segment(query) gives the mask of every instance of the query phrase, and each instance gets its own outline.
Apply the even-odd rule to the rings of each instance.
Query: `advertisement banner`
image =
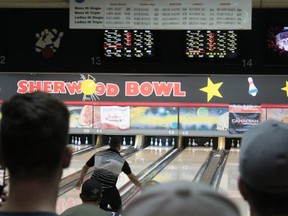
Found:
[[[261,120],[261,107],[260,105],[240,104],[230,104],[229,107],[229,133],[232,134],[241,134],[245,132],[251,128],[252,127],[259,124]]]

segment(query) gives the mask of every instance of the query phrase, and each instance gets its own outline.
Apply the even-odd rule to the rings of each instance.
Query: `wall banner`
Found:
[[[245,132],[251,128],[252,127],[259,124],[261,120],[261,107],[260,105],[242,104],[230,104],[229,107],[229,133],[232,134],[241,134]]]
[[[131,103],[135,102],[140,103],[169,103],[210,103],[233,104],[282,104],[286,105],[288,101],[288,76],[269,76],[265,75],[261,76],[253,76],[253,87],[251,84],[251,75],[188,75],[168,76],[154,75],[148,76],[144,74],[126,75],[115,74],[59,73],[0,73],[0,99],[6,99],[15,94],[24,94],[36,91],[44,91],[56,95],[65,101],[100,102],[124,102]]]

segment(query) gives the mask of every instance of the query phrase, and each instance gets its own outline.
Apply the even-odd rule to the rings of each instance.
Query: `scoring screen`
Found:
[[[207,30],[188,30],[186,33],[186,57],[189,58],[237,58],[238,36],[236,31],[231,30],[227,31],[223,30],[215,30],[211,31]]]
[[[104,57],[111,58],[119,58],[123,59],[128,58],[139,58],[154,57],[154,38],[153,33],[149,30],[105,30],[104,35]]]

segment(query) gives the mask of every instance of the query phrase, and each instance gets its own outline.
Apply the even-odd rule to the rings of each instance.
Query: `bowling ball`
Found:
[[[48,59],[52,57],[54,54],[54,52],[52,48],[46,46],[46,47],[43,48],[41,52],[44,58]]]

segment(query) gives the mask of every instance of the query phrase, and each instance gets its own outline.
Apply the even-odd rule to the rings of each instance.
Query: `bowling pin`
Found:
[[[162,141],[163,140],[159,139],[159,144],[160,148],[162,145]]]
[[[213,147],[213,139],[211,139],[210,142],[210,147]]]
[[[254,84],[252,77],[250,77],[248,78],[249,88],[248,93],[253,96],[256,96],[258,92],[258,90],[256,86]]]
[[[57,39],[53,42],[53,48],[54,52],[60,47],[60,43],[62,36],[63,38],[64,33],[62,32],[61,31],[58,35]]]
[[[234,139],[232,139],[231,147],[234,147]]]
[[[172,138],[172,146],[175,146],[175,140],[176,139]]]
[[[74,144],[74,136],[72,136],[71,143],[72,144]]]
[[[126,145],[126,138],[124,136],[123,141],[123,145]]]
[[[88,137],[86,137],[85,142],[86,146],[88,143]]]
[[[153,146],[154,142],[153,143],[153,138],[151,137],[150,145]]]
[[[108,143],[109,145],[111,141],[111,137],[109,137]]]
[[[165,146],[169,146],[168,138],[166,138]]]
[[[190,137],[188,141],[188,146],[191,146],[192,145]]]
[[[45,35],[45,32],[43,31],[42,30],[41,34],[37,33],[35,35],[38,40],[37,41],[35,45],[35,51],[37,52],[41,52],[42,50],[46,45],[46,43],[43,39]]]
[[[133,140],[131,136],[130,139],[130,145],[133,145]]]
[[[158,142],[157,138],[155,138],[155,142],[154,145],[157,146],[158,146]]]
[[[78,145],[81,145],[81,138],[79,136],[78,141]]]
[[[192,142],[192,146],[197,146],[197,142],[196,144],[195,139],[193,139]]]
[[[54,35],[47,29],[44,30],[45,34],[45,38],[44,41],[46,45],[47,46],[52,48],[53,47],[53,43],[52,40],[54,37]]]
[[[240,142],[241,141],[237,140],[237,148],[240,148]]]

